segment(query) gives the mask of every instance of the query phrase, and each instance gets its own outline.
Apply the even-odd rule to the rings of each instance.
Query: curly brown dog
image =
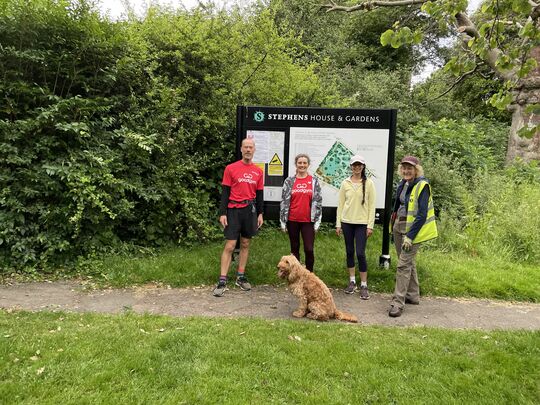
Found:
[[[321,321],[326,321],[333,318],[340,320],[351,322],[358,322],[358,318],[354,315],[339,311],[336,307],[331,293],[322,280],[302,266],[295,256],[294,255],[283,256],[277,266],[279,270],[277,276],[283,279],[287,279],[291,291],[293,295],[299,298],[299,307],[292,315],[299,318],[304,317]]]

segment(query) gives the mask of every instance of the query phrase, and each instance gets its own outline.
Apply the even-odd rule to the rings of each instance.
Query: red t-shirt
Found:
[[[264,173],[260,168],[252,163],[247,165],[240,160],[226,166],[223,177],[222,185],[230,186],[231,190],[229,200],[234,201],[254,200],[256,197],[256,191],[264,189]],[[229,201],[228,208],[239,208],[246,207],[247,204],[230,203]]]
[[[289,221],[302,222],[311,222],[311,203],[313,195],[313,181],[312,176],[309,175],[305,178],[296,178],[291,193],[291,200],[289,214]]]

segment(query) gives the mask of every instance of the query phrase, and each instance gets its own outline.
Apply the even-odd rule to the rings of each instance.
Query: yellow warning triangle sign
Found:
[[[282,162],[279,157],[277,153],[276,152],[269,163],[269,165],[282,165]]]

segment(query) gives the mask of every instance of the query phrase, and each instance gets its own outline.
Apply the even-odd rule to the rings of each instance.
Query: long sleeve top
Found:
[[[289,176],[284,182],[282,190],[282,197],[280,205],[280,220],[281,228],[285,229],[289,216],[292,190],[296,176]],[[313,197],[311,207],[311,222],[314,222],[314,229],[318,230],[321,222],[322,212],[322,195],[320,183],[317,177],[313,175],[313,180],[312,184],[313,188]]]
[[[376,191],[374,183],[370,178],[366,179],[364,204],[362,204],[363,191],[363,187],[361,183],[352,183],[351,179],[347,178],[342,183],[339,192],[339,196],[336,220],[336,227],[341,227],[341,222],[353,224],[367,224],[367,227],[373,229],[375,220]]]

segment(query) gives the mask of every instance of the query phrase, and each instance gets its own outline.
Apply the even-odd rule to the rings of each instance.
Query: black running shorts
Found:
[[[225,239],[230,240],[237,240],[239,236],[246,238],[251,238],[256,235],[258,231],[256,210],[254,205],[248,205],[247,207],[241,208],[227,208],[227,217],[228,225],[225,227],[224,232]]]

